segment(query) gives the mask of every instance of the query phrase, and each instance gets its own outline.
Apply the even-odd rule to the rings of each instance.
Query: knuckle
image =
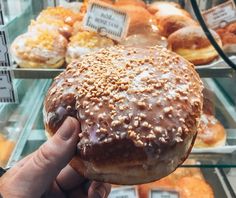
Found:
[[[33,159],[33,162],[38,168],[43,169],[47,168],[51,164],[53,163],[53,157],[52,150],[44,145],[39,148],[37,152],[32,159]]]

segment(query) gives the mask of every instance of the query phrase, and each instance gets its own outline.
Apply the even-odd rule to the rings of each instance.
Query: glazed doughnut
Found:
[[[204,148],[215,147],[224,146],[226,142],[226,132],[222,124],[212,115],[202,114],[201,116],[200,123],[198,131],[198,133],[194,146],[196,148]]]
[[[43,20],[47,18],[61,20],[65,23],[71,26],[77,21],[81,21],[83,17],[83,15],[82,14],[73,12],[72,10],[61,7],[48,7],[48,8],[44,10],[38,15],[37,20]]]
[[[67,116],[72,116],[78,119],[81,124],[81,131],[78,135],[79,139],[77,154],[71,162],[72,167],[87,178],[99,181],[118,184],[136,184],[150,182],[162,178],[175,170],[187,157],[193,145],[202,108],[203,99],[202,94],[202,83],[192,64],[181,57],[161,47],[143,48],[124,47],[120,46],[102,49],[96,52],[81,57],[78,62],[71,63],[64,72],[57,77],[46,95],[44,106],[44,120],[46,129],[52,136]]]
[[[35,31],[31,31],[21,35],[16,38],[13,42],[11,47],[12,55],[14,59],[20,67],[29,68],[58,68],[62,66],[64,62],[67,45],[67,40],[60,34],[56,31],[44,30],[39,30]]]
[[[191,62],[196,65],[202,65],[210,63],[212,61],[218,57],[218,54],[213,47],[200,26],[188,26],[177,31],[170,35],[168,39],[168,48],[173,51],[182,56]],[[219,36],[215,31],[211,30],[210,30],[217,43],[221,46],[223,45]]]
[[[107,47],[112,46],[115,44],[114,41],[106,37],[100,35],[96,33],[92,32],[82,31],[84,32],[79,32],[75,35],[70,38],[70,41],[68,45],[66,56],[66,62],[69,63],[74,59],[78,59],[80,56],[88,53],[94,51],[98,50],[98,49]]]
[[[162,35],[168,38],[169,36],[170,35],[176,31],[185,27],[190,26],[198,25],[198,23],[194,20],[191,18],[186,16],[176,15],[172,15],[164,17],[159,21],[158,25],[160,32]]]

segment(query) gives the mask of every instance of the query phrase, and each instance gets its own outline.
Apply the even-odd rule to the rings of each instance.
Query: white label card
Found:
[[[16,101],[16,99],[13,87],[12,80],[12,75],[10,71],[8,70],[0,70],[0,103],[15,103]]]
[[[8,47],[6,33],[5,31],[0,31],[0,67],[9,67],[11,66],[10,55],[9,57]]]
[[[150,194],[150,198],[180,198],[179,193],[175,191],[171,191],[159,190],[151,190]]]
[[[202,14],[208,26],[214,29],[221,27],[221,28],[228,24],[229,23],[236,20],[236,10],[235,5],[233,0],[229,0],[231,1],[228,1],[203,12]]]
[[[128,29],[129,22],[129,18],[127,13],[121,10],[115,8],[107,4],[95,1],[90,1],[89,3],[87,12],[84,18],[83,23],[84,29],[91,31],[95,31],[101,34],[101,35],[105,35],[115,40],[119,41],[126,37]]]
[[[108,198],[138,198],[137,191],[136,187],[132,187],[132,186],[130,187],[122,187],[114,188],[112,189],[110,194],[109,194]]]

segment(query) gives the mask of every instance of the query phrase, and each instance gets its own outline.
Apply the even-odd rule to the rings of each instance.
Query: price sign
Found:
[[[16,102],[16,98],[13,87],[12,80],[12,73],[8,70],[0,70],[0,103],[14,103]]]
[[[178,192],[174,191],[158,190],[151,190],[150,193],[150,198],[178,198],[180,197]]]
[[[5,31],[0,31],[0,67],[10,67],[11,65],[10,58],[8,50],[7,40],[6,33]]]
[[[209,27],[215,29],[220,27],[221,28],[225,26],[229,23],[236,20],[236,10],[235,5],[233,0],[229,0],[231,1],[228,1],[203,12],[202,14],[205,20]]]
[[[110,194],[109,194],[108,198],[138,198],[138,195],[136,187],[135,187],[129,186],[131,187],[120,187],[112,189]]]
[[[119,41],[126,37],[128,29],[129,22],[129,18],[127,13],[121,10],[115,8],[107,4],[95,1],[90,1],[87,12],[84,18],[83,23],[84,29],[91,31],[95,31],[101,34],[111,38],[115,40]]]

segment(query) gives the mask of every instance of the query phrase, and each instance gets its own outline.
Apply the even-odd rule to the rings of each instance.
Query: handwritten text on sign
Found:
[[[91,1],[88,7],[88,10],[83,22],[84,27],[86,30],[95,31],[99,33],[103,34],[115,40],[121,41],[127,34],[127,31],[129,23],[129,18],[127,14],[127,13],[112,7],[112,6],[94,1]]]
[[[202,13],[203,16],[208,26],[214,29],[219,27],[223,27],[227,24],[231,22],[236,20],[236,10],[235,5],[233,0],[231,0],[217,6],[210,9]]]

